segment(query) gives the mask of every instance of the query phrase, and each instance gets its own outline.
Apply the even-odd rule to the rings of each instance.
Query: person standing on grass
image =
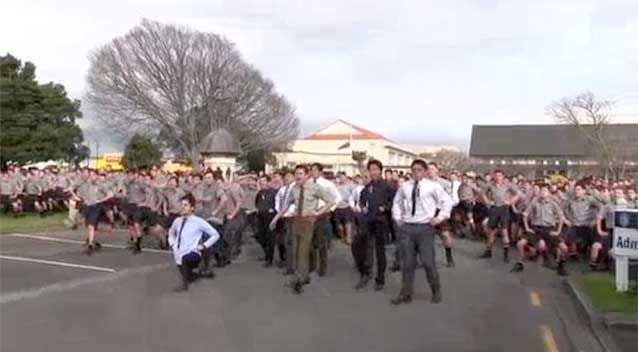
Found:
[[[214,273],[209,267],[210,258],[212,253],[212,247],[220,238],[219,233],[205,220],[195,215],[196,200],[190,193],[180,199],[182,216],[175,219],[169,231],[168,238],[168,242],[173,254],[173,257],[179,271],[182,281],[176,289],[177,292],[187,291],[191,282],[198,278],[207,278],[211,279],[215,277]],[[193,271],[199,267],[198,271]]]

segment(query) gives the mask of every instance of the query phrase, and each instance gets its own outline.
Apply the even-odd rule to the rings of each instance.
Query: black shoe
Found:
[[[98,242],[95,242],[94,244],[95,248],[94,248],[96,252],[101,251],[102,247],[102,244]]]
[[[438,287],[432,287],[432,303],[440,303],[442,300],[441,289]]]
[[[596,263],[591,263],[590,261],[589,265],[590,271],[596,271],[598,268],[598,264]]]
[[[447,266],[451,268],[455,267],[455,263],[453,258],[452,257],[448,257],[450,258],[447,258]]]
[[[557,269],[557,272],[559,276],[568,276],[568,273],[565,267],[565,261],[561,261],[563,260],[559,261]]]
[[[375,291],[382,291],[384,288],[384,283],[376,282],[374,288]]]
[[[265,257],[261,257],[257,259],[259,260],[258,261],[262,262],[266,261],[266,258]]]
[[[487,249],[479,258],[483,259],[487,259],[492,258],[492,251],[489,249]]]
[[[307,277],[305,280],[301,281],[299,281],[302,286],[309,285],[311,281],[310,278],[311,277]]]
[[[268,268],[269,268],[273,266],[273,265],[272,261],[267,261],[261,265],[263,266],[261,267]]]
[[[520,272],[524,271],[524,267],[523,263],[519,262],[516,262],[511,270],[511,272]]]
[[[282,275],[287,276],[293,275],[294,274],[294,270],[290,269],[285,269],[287,270],[283,271]]]
[[[299,281],[295,281],[292,286],[292,290],[294,294],[301,294],[303,291],[303,284]]]
[[[86,249],[85,253],[87,254],[85,255],[91,256],[93,254],[95,247],[94,249],[94,245],[89,244]]]
[[[286,264],[286,262],[282,260],[281,260],[276,263],[277,268],[285,268]]]
[[[510,261],[509,257],[509,253],[508,248],[504,248],[503,253],[504,263],[508,264]]]
[[[174,292],[184,292],[188,291],[188,285],[186,284],[179,284],[174,290]]]
[[[200,278],[209,279],[214,279],[216,276],[215,272],[211,270],[200,270],[198,275]]]
[[[370,277],[368,276],[362,276],[360,279],[360,280],[355,287],[355,290],[360,290],[366,287],[370,279]]]
[[[401,295],[399,295],[399,296],[391,300],[391,304],[397,306],[403,304],[408,304],[412,302],[411,296]]]
[[[397,263],[395,263],[390,269],[391,272],[399,272],[401,269],[399,264]]]

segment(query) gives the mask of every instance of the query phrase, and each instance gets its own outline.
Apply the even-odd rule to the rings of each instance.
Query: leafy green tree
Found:
[[[8,54],[0,57],[0,166],[10,161],[24,163],[51,160],[63,160],[73,162],[86,156],[82,147],[83,137],[82,131],[76,123],[76,119],[81,118],[80,101],[69,99],[63,85],[51,82],[46,84],[38,84],[35,73],[36,69],[35,65],[29,62],[23,63],[12,55]]]
[[[159,146],[149,138],[136,133],[125,147],[123,159],[123,166],[127,169],[141,169],[150,168],[161,163],[161,159],[162,153]]]

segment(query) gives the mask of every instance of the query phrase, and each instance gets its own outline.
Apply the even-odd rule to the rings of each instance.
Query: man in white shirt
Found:
[[[399,227],[401,251],[402,288],[399,296],[390,302],[394,305],[406,304],[411,302],[413,291],[414,278],[416,266],[416,256],[419,255],[425,270],[427,279],[432,291],[432,303],[439,303],[442,299],[439,275],[436,267],[434,246],[435,226],[449,218],[452,207],[452,199],[443,189],[441,185],[436,182],[425,177],[428,166],[425,161],[418,159],[411,164],[413,179],[402,184],[396,194],[393,201],[392,214]]]
[[[311,251],[310,262],[311,268],[314,268],[316,264],[316,257],[315,253],[318,249],[319,265],[318,272],[319,276],[324,276],[327,271],[327,251],[333,236],[332,226],[330,220],[332,213],[336,208],[336,205],[330,208],[330,212],[325,216],[315,222],[315,229],[313,239],[313,246],[315,250]],[[323,177],[323,166],[319,163],[315,163],[311,165],[311,175],[315,183],[327,189],[335,200],[335,204],[340,203],[342,197],[335,184]],[[321,200],[318,205],[318,208],[322,208],[326,204]]]
[[[181,275],[182,282],[175,290],[179,292],[188,290],[188,285],[198,277],[210,278],[214,278],[215,275],[213,271],[209,269],[209,265],[212,247],[219,238],[219,234],[210,224],[200,217],[193,215],[195,209],[196,201],[193,195],[189,194],[181,198],[181,210],[182,216],[176,219],[173,223],[169,231],[168,240],[169,245],[172,250],[174,259]],[[203,264],[197,274],[192,271],[201,264]]]
[[[291,229],[290,218],[295,212],[295,206],[293,203],[286,214],[281,214],[278,220],[270,224],[270,226],[280,240],[279,242],[284,244],[285,248],[285,268],[284,275],[288,276],[294,273],[293,267],[292,238],[292,233]],[[295,184],[295,177],[292,170],[285,170],[283,180],[284,185],[278,189],[275,199],[275,209],[278,214],[286,210],[286,206],[291,196],[291,192]]]

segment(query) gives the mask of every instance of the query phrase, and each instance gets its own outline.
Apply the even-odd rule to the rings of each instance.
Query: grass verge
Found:
[[[53,231],[65,229],[64,220],[66,217],[66,213],[56,213],[42,218],[38,215],[29,214],[24,216],[15,218],[13,215],[1,214],[0,217],[0,234],[13,233],[29,233],[45,231]]]
[[[619,313],[637,320],[638,310],[638,296],[636,290],[636,285],[635,281],[629,291],[622,293],[616,291],[614,277],[606,273],[587,273],[577,279],[578,284],[598,311],[602,313]]]

